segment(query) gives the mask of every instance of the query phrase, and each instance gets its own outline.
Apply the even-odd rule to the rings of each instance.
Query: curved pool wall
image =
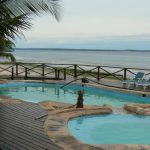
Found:
[[[115,107],[122,107],[124,104],[129,103],[150,103],[150,97],[144,97],[134,94],[129,94],[123,93],[116,91],[111,90],[101,89],[91,86],[86,86],[82,87],[82,86],[78,84],[74,84],[66,86],[67,87],[61,88],[64,84],[57,84],[41,83],[15,82],[17,83],[12,83],[0,84],[0,95],[4,95],[9,96],[13,98],[21,99],[26,101],[33,102],[38,103],[36,102],[49,101],[63,102],[66,103],[75,104],[77,100],[77,91],[79,90],[83,90],[85,91],[84,98],[84,104],[89,105],[102,105],[106,104],[111,105]]]
[[[104,115],[88,116],[80,117],[73,119],[71,119],[68,123],[68,127],[71,134],[81,141],[88,144],[137,144],[150,145],[150,116],[141,116],[125,114],[124,115],[116,114],[113,114],[109,115]]]

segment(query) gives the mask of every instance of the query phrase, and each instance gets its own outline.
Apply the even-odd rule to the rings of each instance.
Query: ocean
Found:
[[[144,51],[140,50],[136,51],[132,50],[94,50],[76,49],[78,50],[72,49],[16,49],[13,53],[17,60],[17,61],[22,62],[33,62],[61,64],[79,64],[98,65],[102,66],[103,65],[125,67],[134,67],[139,68],[150,69],[150,51]]]

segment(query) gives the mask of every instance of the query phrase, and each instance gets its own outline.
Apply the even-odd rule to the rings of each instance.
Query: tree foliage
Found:
[[[17,16],[23,14],[31,14],[33,13],[39,15],[37,14],[41,14],[41,12],[48,12],[58,20],[60,19],[60,9],[59,0],[0,0],[4,2],[2,3],[5,4],[15,16]]]
[[[0,0],[0,57],[5,57],[9,58],[13,61],[15,61],[15,59],[12,54],[8,53],[4,53],[14,49],[15,47],[15,43],[14,45],[13,41],[17,35],[19,37],[23,36],[22,30],[28,30],[32,27],[30,15],[32,14],[36,14],[37,15],[44,11],[47,12],[51,12],[49,13],[57,19],[55,20],[59,20],[60,18],[60,13],[59,15],[60,9],[60,7],[58,3],[58,0]]]

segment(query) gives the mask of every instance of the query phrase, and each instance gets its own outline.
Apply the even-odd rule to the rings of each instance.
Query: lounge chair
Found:
[[[150,83],[150,78],[147,80],[143,80],[137,83],[136,84],[137,88],[139,86],[142,86],[144,90],[148,87],[149,89]]]
[[[142,72],[138,72],[134,78],[130,80],[126,80],[121,83],[123,83],[123,87],[125,87],[126,84],[128,84],[128,88],[132,85],[134,85],[135,87],[136,83],[140,82],[143,78],[144,77],[144,73]]]

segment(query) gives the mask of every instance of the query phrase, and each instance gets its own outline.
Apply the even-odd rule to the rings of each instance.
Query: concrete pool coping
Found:
[[[134,145],[115,144],[113,145],[93,145],[85,144],[81,142],[76,139],[69,133],[67,125],[69,120],[76,117],[87,115],[104,114],[108,114],[112,112],[111,107],[109,106],[87,106],[83,109],[77,109],[73,107],[71,107],[72,105],[60,103],[50,102],[43,102],[38,104],[40,105],[40,106],[48,111],[48,116],[44,124],[44,128],[50,139],[57,145],[67,150],[76,150],[74,149],[81,150],[129,150],[149,150],[150,146],[148,145],[138,145],[140,144]],[[25,80],[20,82],[34,82],[51,83],[61,83],[58,81],[50,82],[30,80],[30,81]],[[121,89],[122,92],[128,93],[128,90],[124,89]],[[94,87],[101,88],[104,86],[100,86],[94,85]],[[19,80],[14,80],[10,82],[19,82],[21,81]],[[8,81],[4,81],[1,83],[8,83],[11,81],[6,80]],[[115,88],[104,87],[107,89],[112,89],[114,90]],[[89,84],[87,85],[93,86],[93,84]],[[120,90],[117,89],[119,92]],[[60,82],[63,83],[65,82]]]
[[[58,105],[59,109],[60,110],[49,111],[47,120],[46,121],[44,125],[45,131],[53,142],[59,146],[64,148],[66,150],[111,150],[149,150],[150,148],[150,146],[148,145],[143,145],[137,144],[133,145],[127,144],[104,144],[94,145],[86,144],[82,142],[77,140],[73,135],[71,135],[68,129],[68,121],[71,119],[82,116],[91,115],[110,114],[112,113],[112,108],[109,106],[85,106],[85,108],[81,109],[77,109],[74,107],[69,108],[70,106],[69,104],[68,106],[68,110],[65,105],[65,110],[64,107],[60,108],[60,104]],[[52,107],[52,105],[57,106],[57,103],[54,103],[46,102],[40,104],[43,108],[48,110],[48,109]]]

